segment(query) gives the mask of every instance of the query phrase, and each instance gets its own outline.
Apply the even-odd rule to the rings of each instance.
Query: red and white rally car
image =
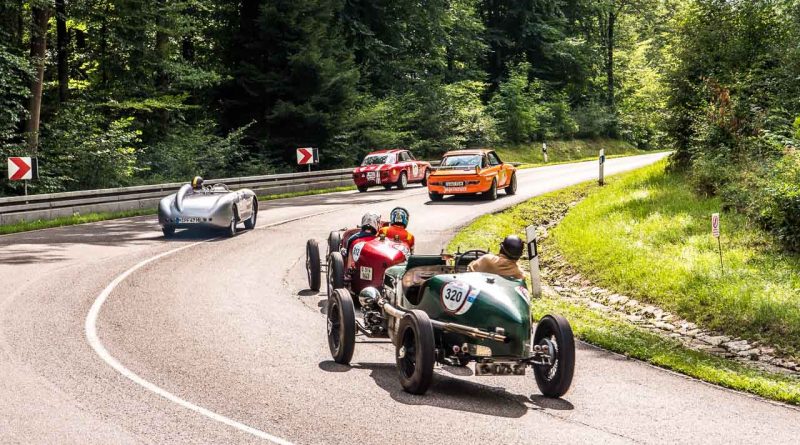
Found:
[[[427,180],[430,173],[430,163],[416,160],[408,150],[402,149],[393,149],[376,151],[367,155],[360,166],[354,169],[353,178],[359,192],[366,192],[370,186],[382,186],[387,190],[394,186],[400,189],[405,189],[409,183],[420,182],[423,186],[427,186]]]

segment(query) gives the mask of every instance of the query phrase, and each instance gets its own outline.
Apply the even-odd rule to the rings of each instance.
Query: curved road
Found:
[[[420,252],[438,252],[457,229],[476,216],[564,186],[596,177],[596,162],[586,162],[519,171],[519,194],[492,202],[448,199],[434,205],[417,185],[405,191],[349,192],[272,201],[263,206],[257,229],[230,239],[212,239],[213,235],[180,233],[174,240],[164,241],[152,217],[125,219],[0,237],[0,443],[454,443],[534,443],[540,441],[567,443],[796,443],[800,433],[800,411],[705,384],[580,344],[573,388],[561,401],[540,397],[532,377],[479,378],[453,375],[449,369],[437,369],[434,385],[425,397],[402,393],[395,374],[392,348],[386,344],[357,344],[352,368],[332,364],[325,337],[324,296],[305,290],[304,245],[308,237],[324,240],[331,229],[354,225],[368,208],[387,213],[397,204],[408,208]],[[607,174],[644,166],[664,156],[658,154],[607,160]]]

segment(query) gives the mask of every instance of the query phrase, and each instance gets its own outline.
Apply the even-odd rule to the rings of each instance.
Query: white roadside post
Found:
[[[718,245],[720,261],[721,273],[724,273],[723,261],[723,257],[721,248],[720,229],[720,214],[715,212],[712,216],[711,220],[712,236],[716,238],[718,242]]]
[[[601,149],[599,155],[599,185],[602,186],[604,185],[604,169],[605,157],[605,153],[604,149]]]
[[[548,159],[547,146],[546,142],[544,142],[542,143],[542,147],[543,157],[544,163],[548,163]]]
[[[539,298],[542,296],[542,292],[539,261],[537,240],[536,237],[536,227],[532,225],[526,228],[526,235],[529,261],[530,263],[531,285],[532,293],[533,298]]]

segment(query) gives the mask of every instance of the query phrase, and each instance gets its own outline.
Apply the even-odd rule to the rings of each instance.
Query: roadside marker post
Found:
[[[542,294],[538,248],[536,233],[536,226],[531,225],[526,228],[526,236],[528,252],[528,256],[530,264],[532,297],[534,298],[540,298]]]
[[[605,153],[604,149],[601,149],[599,155],[599,185],[602,186],[604,185],[604,169],[605,157]]]
[[[24,181],[24,191],[26,197],[28,194],[28,182],[31,180],[38,179],[38,159],[34,157],[11,157],[7,158],[8,176],[9,181]]]
[[[546,142],[544,142],[542,143],[542,147],[543,157],[544,163],[548,163],[548,157],[547,146]]]
[[[720,225],[720,213],[713,213],[711,219],[712,236],[716,238],[718,242],[719,255],[721,272],[725,273],[724,272],[723,261],[723,256],[721,248]]]
[[[319,163],[319,153],[318,148],[314,147],[302,147],[296,149],[297,163],[299,165],[307,165],[309,173],[311,170],[311,166]]]

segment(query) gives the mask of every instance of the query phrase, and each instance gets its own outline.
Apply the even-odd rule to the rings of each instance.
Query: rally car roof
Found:
[[[406,149],[381,149],[383,150],[378,150],[368,153],[368,155],[367,156],[375,154],[393,154],[405,151],[409,151]]]

